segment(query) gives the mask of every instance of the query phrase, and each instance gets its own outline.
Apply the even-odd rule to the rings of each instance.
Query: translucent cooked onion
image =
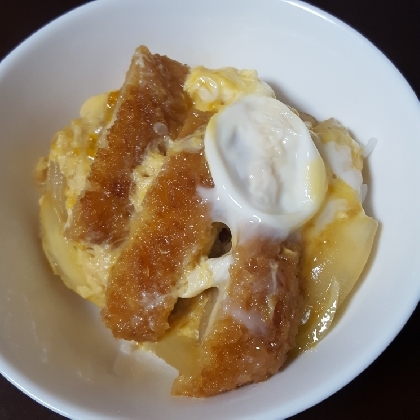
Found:
[[[65,194],[66,186],[66,181],[61,171],[57,162],[51,160],[49,163],[46,184],[47,191],[49,191],[53,202],[54,208],[60,220],[60,222],[65,223],[67,219],[67,213],[65,205],[66,198]]]

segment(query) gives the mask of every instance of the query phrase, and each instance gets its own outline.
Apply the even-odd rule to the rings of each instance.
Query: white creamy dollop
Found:
[[[275,99],[261,95],[249,94],[231,104],[212,117],[208,125],[205,136],[205,153],[215,185],[214,191],[202,191],[203,196],[212,202],[215,217],[220,221],[228,224],[233,231],[246,230],[255,225],[260,229],[265,227],[276,236],[286,237],[313,216],[320,206],[326,193],[327,185],[325,166],[305,124],[288,106]]]

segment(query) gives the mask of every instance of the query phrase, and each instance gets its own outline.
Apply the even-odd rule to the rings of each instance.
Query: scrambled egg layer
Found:
[[[218,111],[230,104],[240,97],[251,93],[274,98],[275,96],[274,92],[269,85],[259,79],[258,74],[255,70],[241,70],[231,67],[224,68],[216,70],[209,69],[202,66],[199,66],[192,69],[185,83],[184,88],[192,99],[196,108],[202,111]]]

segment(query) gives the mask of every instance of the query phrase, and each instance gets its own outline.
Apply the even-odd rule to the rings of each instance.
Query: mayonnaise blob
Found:
[[[201,191],[203,196],[211,202],[214,212],[214,217],[230,226],[232,231],[243,231],[258,224],[258,229],[265,228],[276,236],[285,237],[298,228],[314,215],[323,201],[327,188],[327,179],[324,163],[313,141],[306,125],[288,106],[275,99],[261,95],[249,94],[239,99],[216,114],[211,119],[205,133],[205,153],[215,186],[213,191]]]

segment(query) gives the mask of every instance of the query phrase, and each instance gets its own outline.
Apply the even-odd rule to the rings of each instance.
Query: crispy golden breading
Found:
[[[230,280],[225,291],[220,291],[220,296],[208,321],[207,330],[199,347],[197,359],[190,361],[194,366],[187,375],[181,374],[174,383],[172,393],[176,395],[185,395],[199,397],[206,397],[239,387],[245,384],[263,381],[277,372],[285,362],[287,353],[294,345],[298,327],[301,321],[303,306],[302,288],[299,278],[299,270],[300,248],[298,244],[289,242],[280,244],[261,238],[256,238],[233,248],[234,262],[230,269]]]
[[[197,262],[208,242],[211,230],[211,222],[209,209],[197,192],[197,186],[212,187],[212,182],[205,159],[202,152],[181,152],[169,157],[167,162],[149,190],[143,202],[141,211],[136,217],[130,240],[123,250],[113,270],[106,292],[106,305],[102,312],[103,320],[117,338],[140,341],[157,340],[168,328],[168,317],[174,306],[183,286],[179,281],[184,271],[192,268]]]
[[[127,223],[132,210],[129,201],[129,196],[132,186],[132,170],[141,162],[147,146],[162,139],[165,134],[169,134],[172,138],[176,138],[184,125],[188,108],[183,86],[189,68],[164,56],[151,54],[146,47],[142,46],[136,50],[115,107],[114,116],[99,143],[103,143],[97,153],[88,176],[87,188],[79,198],[73,210],[73,218],[66,233],[69,238],[93,244],[115,244],[122,240],[128,232]],[[166,126],[167,132],[160,132],[155,126],[160,123]]]

